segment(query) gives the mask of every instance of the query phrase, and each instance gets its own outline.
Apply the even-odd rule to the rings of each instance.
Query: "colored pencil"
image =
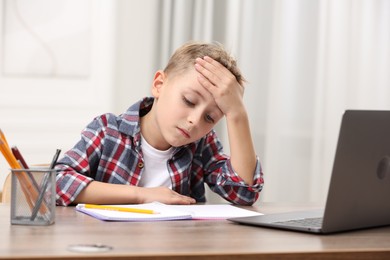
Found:
[[[135,208],[121,207],[115,206],[99,205],[89,204],[85,204],[84,207],[86,208],[93,209],[106,210],[117,211],[134,213],[151,214],[158,214],[160,213],[153,210]]]

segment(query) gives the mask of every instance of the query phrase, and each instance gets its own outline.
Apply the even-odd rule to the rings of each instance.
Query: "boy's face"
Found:
[[[189,69],[185,72],[177,75],[173,77],[169,77],[162,71],[157,72],[153,83],[152,94],[157,99],[153,107],[154,112],[153,125],[156,127],[155,136],[159,138],[158,141],[162,146],[156,149],[167,148],[171,146],[178,147],[195,141],[201,138],[211,131],[214,126],[224,115],[217,105],[211,93],[200,84],[198,80],[199,73],[194,69]]]

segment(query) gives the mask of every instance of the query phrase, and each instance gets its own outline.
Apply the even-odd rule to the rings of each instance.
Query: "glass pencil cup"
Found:
[[[55,188],[56,184],[55,182],[56,170],[47,168],[35,168],[30,169],[11,169],[12,178],[11,191],[11,224],[28,225],[50,225],[54,223],[55,219],[55,204],[56,192]]]

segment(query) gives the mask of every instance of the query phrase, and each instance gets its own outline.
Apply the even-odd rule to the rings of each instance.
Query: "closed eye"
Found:
[[[205,117],[206,121],[213,124],[215,123],[215,121],[211,116],[207,114]]]
[[[193,103],[185,97],[183,95],[183,99],[184,103],[190,107],[194,107],[196,105]]]

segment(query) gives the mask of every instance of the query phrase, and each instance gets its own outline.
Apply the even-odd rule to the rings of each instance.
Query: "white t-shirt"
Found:
[[[173,155],[174,147],[169,148],[168,150],[162,151],[156,149],[146,142],[146,141],[141,134],[141,148],[143,153],[144,159],[144,170],[141,177],[139,184],[140,187],[157,187],[164,186],[172,189],[172,184],[170,176],[168,169],[167,162]]]

